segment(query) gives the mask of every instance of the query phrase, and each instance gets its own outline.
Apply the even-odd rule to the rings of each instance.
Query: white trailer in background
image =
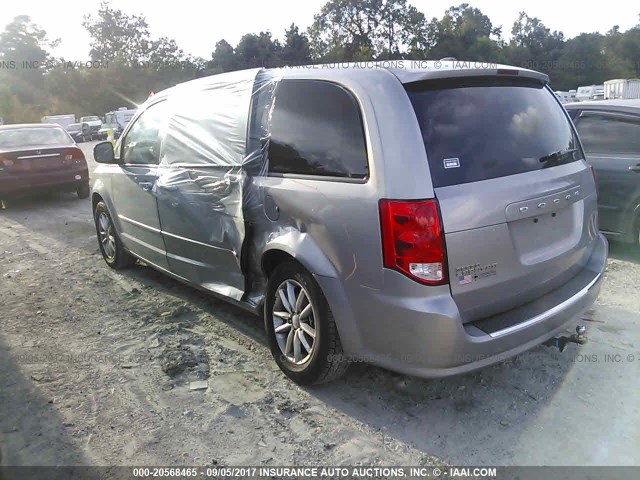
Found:
[[[604,85],[591,85],[587,86],[578,86],[576,94],[576,101],[586,101],[594,99],[600,92],[604,90]]]
[[[44,123],[57,124],[61,126],[66,130],[66,129],[70,124],[77,123],[75,115],[71,114],[66,114],[62,115],[54,115],[46,116],[42,117],[41,122]]]
[[[112,111],[105,114],[103,126],[99,131],[99,138],[105,139],[109,139],[110,131],[114,139],[117,139],[126,126],[136,113],[137,109],[129,109],[125,107],[120,107],[118,110]]]
[[[640,79],[613,79],[604,82],[604,99],[640,99]]]
[[[556,91],[554,92],[555,94],[559,99],[561,103],[571,103],[575,101],[575,90],[573,91]]]

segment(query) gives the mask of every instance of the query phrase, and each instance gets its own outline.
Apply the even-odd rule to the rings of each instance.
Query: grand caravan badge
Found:
[[[456,267],[456,276],[460,285],[465,285],[481,279],[496,275],[497,275],[497,263],[487,264],[489,265],[483,265],[476,263],[477,264],[458,267]]]

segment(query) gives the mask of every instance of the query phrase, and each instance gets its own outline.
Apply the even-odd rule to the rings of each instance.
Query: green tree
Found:
[[[165,37],[160,38],[149,42],[149,63],[157,69],[178,68],[182,68],[187,60],[187,57],[182,49],[179,48],[175,40]]]
[[[24,109],[22,104],[16,95],[11,90],[8,84],[4,82],[0,82],[0,115],[5,123],[18,123],[35,121],[33,119],[24,117]]]
[[[155,39],[150,38],[146,17],[139,15],[129,15],[120,10],[114,8],[107,2],[103,0],[96,16],[87,15],[83,23],[92,38],[90,53],[92,60],[104,62],[109,67],[105,69],[93,69],[73,78],[75,83],[74,89],[79,90],[77,104],[79,110],[95,114],[100,114],[121,106],[132,106],[145,100],[149,94],[197,77],[204,62],[187,55],[174,40],[166,37]],[[58,92],[56,98],[65,99],[64,92]],[[54,76],[52,82],[58,81]]]
[[[584,33],[574,38],[567,40],[562,48],[557,67],[550,72],[553,89],[564,90],[572,89],[582,85],[600,84],[611,76],[609,62],[604,52],[604,45],[605,37],[598,33]]]
[[[30,17],[22,15],[16,17],[8,24],[0,35],[0,61],[3,67],[0,73],[0,81],[9,88],[11,92],[21,104],[30,104],[42,108],[46,98],[46,93],[44,89],[44,76],[48,68],[48,62],[52,59],[48,49],[56,47],[58,40],[52,41],[47,38],[46,32],[31,21]]]
[[[236,58],[234,49],[226,40],[222,39],[216,43],[214,52],[212,54],[212,58],[210,65],[214,70],[216,72],[224,72],[236,70],[238,67],[238,61]]]
[[[604,40],[603,52],[606,58],[609,69],[609,78],[632,77],[640,77],[640,24],[622,33],[616,25],[609,33]]]
[[[390,58],[399,57],[407,53],[419,43],[413,41],[422,34],[425,26],[424,15],[405,0],[330,0],[321,9],[308,31],[312,47],[313,58],[328,61],[344,61],[367,60],[374,58]]]
[[[482,61],[497,60],[502,43],[500,27],[494,27],[488,16],[482,13],[479,9],[471,7],[465,3],[458,6],[449,8],[441,20],[434,19],[428,24],[427,41],[430,48],[429,55],[433,58],[452,56],[456,58]]]
[[[269,31],[256,34],[246,34],[242,37],[234,50],[238,68],[271,67],[281,66],[282,62],[281,58],[282,50],[282,46],[278,40],[273,40]]]
[[[520,12],[511,30],[512,36],[511,42],[504,49],[505,62],[518,66],[540,70],[549,75],[556,89],[566,80],[557,83],[556,79],[567,79],[578,74],[578,72],[572,72],[576,67],[571,63],[563,63],[561,60],[565,43],[563,32],[552,31],[543,24],[541,20],[535,17],[531,17],[524,12]]]
[[[556,50],[562,48],[564,41],[564,36],[561,32],[555,31],[551,32],[537,17],[530,17],[524,12],[520,12],[518,18],[514,23],[511,32],[513,37],[512,42],[515,46],[525,48],[535,55],[539,55],[552,50]]]
[[[282,62],[286,65],[301,65],[311,63],[311,54],[308,37],[304,33],[300,33],[298,28],[293,22],[285,32],[285,39],[284,44],[282,47],[281,56]]]
[[[144,16],[138,15],[128,15],[118,9],[113,8],[108,1],[102,1],[96,16],[90,14],[85,16],[82,24],[91,37],[90,50],[90,58],[95,61],[111,61],[118,60],[129,63],[147,61],[150,47],[148,24]]]

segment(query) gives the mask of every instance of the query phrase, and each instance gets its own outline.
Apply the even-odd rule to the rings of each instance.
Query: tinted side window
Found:
[[[128,132],[122,143],[122,157],[125,163],[130,164],[157,164],[159,159],[159,154],[161,143],[161,135],[167,120],[167,115],[166,100],[149,107],[136,121]]]
[[[368,174],[367,155],[362,120],[359,107],[353,95],[344,88],[328,82],[309,80],[283,80],[277,87],[275,95],[275,104],[271,120],[271,139],[269,145],[269,171],[275,173],[286,173],[355,178],[365,178]]]
[[[586,153],[613,153],[640,154],[640,119],[610,116],[608,115],[588,114],[579,118],[575,124]]]

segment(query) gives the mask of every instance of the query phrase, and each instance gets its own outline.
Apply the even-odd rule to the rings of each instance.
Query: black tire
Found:
[[[135,263],[135,258],[128,252],[124,248],[113,224],[112,220],[105,203],[101,201],[97,203],[94,212],[94,220],[99,247],[103,257],[108,266],[116,270],[127,268],[131,266]],[[106,215],[111,229],[106,232],[110,232],[113,239],[113,256],[106,251],[105,246],[101,240],[101,229],[100,220],[102,215]]]
[[[300,265],[292,260],[279,265],[271,275],[268,280],[264,311],[264,321],[271,352],[280,369],[292,380],[301,385],[307,385],[324,383],[337,379],[345,373],[350,365],[344,354],[333,315],[321,289],[311,274]],[[278,300],[278,290],[289,280],[305,289],[308,302],[312,305],[311,322],[315,330],[315,337],[311,346],[311,353],[306,356],[307,360],[300,364],[295,363],[286,356],[276,337],[274,321],[274,308],[278,302],[282,306],[282,300]],[[284,323],[289,323],[293,326],[293,319],[288,320],[278,320]],[[281,342],[287,334],[281,333]]]
[[[85,199],[89,197],[90,193],[90,187],[88,182],[82,184],[77,188],[76,192],[79,199]]]

